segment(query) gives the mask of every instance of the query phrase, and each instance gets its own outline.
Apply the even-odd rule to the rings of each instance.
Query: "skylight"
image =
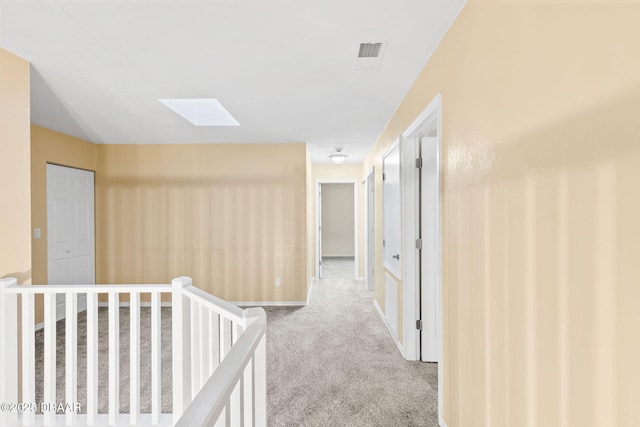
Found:
[[[159,99],[159,101],[179,115],[191,123],[196,126],[240,126],[239,122],[227,111],[217,99],[199,98],[201,99]]]

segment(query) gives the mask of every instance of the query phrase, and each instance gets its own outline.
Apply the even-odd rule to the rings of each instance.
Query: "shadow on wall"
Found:
[[[516,135],[498,143],[494,142],[492,135],[485,135],[483,139],[474,138],[471,142],[463,136],[448,144],[446,155],[446,166],[453,184],[472,185],[482,184],[484,179],[513,179],[526,175],[532,177],[553,169],[559,169],[591,167],[624,157],[626,153],[637,152],[640,147],[640,122],[636,118],[640,110],[640,89],[634,88],[583,111],[578,111],[537,128],[532,129],[529,133]]]
[[[510,408],[513,414],[524,414],[534,401],[545,410],[539,425],[555,425],[563,409],[572,414],[572,425],[589,425],[602,408],[614,408],[614,413],[631,414],[640,392],[640,372],[636,367],[640,354],[637,331],[637,308],[640,301],[638,246],[640,239],[640,121],[640,89],[636,88],[608,101],[499,144],[457,139],[449,143],[445,187],[446,260],[445,299],[454,300],[447,304],[446,325],[459,338],[466,331],[479,331],[482,341],[458,339],[446,350],[457,369],[450,373],[450,381],[472,377],[483,371],[492,384],[512,384]],[[491,402],[509,401],[504,389],[490,388]],[[494,408],[494,421],[500,425],[504,411]],[[480,355],[468,363],[461,363],[467,353]],[[484,301],[472,309],[473,301]],[[482,354],[491,354],[487,361]]]
[[[193,277],[195,285],[220,297],[232,301],[281,301],[306,299],[303,285],[298,295],[297,283],[304,285],[306,221],[301,209],[306,203],[305,187],[286,177],[254,176],[206,177],[99,177],[98,205],[102,216],[99,249],[101,262],[99,276],[101,282],[115,283],[132,282],[163,283],[177,275],[188,275]],[[283,287],[274,287],[274,277],[282,278]]]
[[[32,277],[32,274],[31,269],[24,272],[21,272],[9,273],[1,277],[2,278],[7,278],[11,277],[16,278],[19,285],[24,284],[30,281]]]

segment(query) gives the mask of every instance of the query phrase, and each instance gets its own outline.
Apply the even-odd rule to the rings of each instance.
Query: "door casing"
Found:
[[[403,254],[402,260],[403,280],[403,317],[404,355],[407,360],[420,360],[420,332],[416,326],[416,321],[421,319],[421,299],[420,278],[421,256],[420,251],[416,247],[416,241],[420,236],[420,209],[418,201],[420,200],[420,174],[415,162],[419,155],[419,137],[426,132],[433,131],[436,140],[438,157],[437,180],[439,205],[437,211],[437,264],[439,273],[436,284],[439,301],[439,323],[440,348],[443,349],[442,319],[442,211],[442,165],[441,161],[442,145],[442,96],[439,92],[423,111],[407,128],[400,137],[401,149],[402,202],[403,212],[402,216]],[[438,366],[438,416],[442,421],[443,401],[443,360],[441,356]]]
[[[47,250],[48,284],[95,284],[95,207],[94,172],[70,167],[53,164],[46,164],[47,172]],[[65,303],[64,294],[58,294],[56,300],[56,316],[57,320],[65,318]],[[56,229],[56,222],[61,223],[57,215],[65,215],[65,224],[60,231],[67,236],[58,236]],[[79,295],[77,304],[79,312],[86,309],[86,295]],[[66,272],[62,272],[53,265],[57,262],[64,261],[64,256],[68,256]],[[85,268],[80,268],[79,260],[82,256],[86,258]],[[54,206],[59,203],[62,208],[59,212]],[[56,238],[63,239],[56,243]],[[82,227],[83,233],[79,232]]]
[[[316,272],[315,279],[321,279],[321,262],[322,258],[321,247],[322,249],[321,220],[321,184],[349,184],[353,185],[354,204],[354,246],[355,250],[354,275],[354,280],[358,280],[359,266],[359,236],[358,232],[359,226],[358,215],[358,188],[356,180],[344,180],[320,179],[316,181],[316,195],[315,199],[316,205],[316,222],[315,226],[316,246],[316,257],[315,264]]]

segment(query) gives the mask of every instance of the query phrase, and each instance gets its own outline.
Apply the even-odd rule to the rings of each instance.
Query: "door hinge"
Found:
[[[416,249],[421,250],[422,250],[422,240],[423,239],[419,238],[417,239],[416,240]]]
[[[422,158],[417,158],[415,164],[416,164],[416,168],[420,169],[421,167],[422,169],[423,163]]]
[[[386,174],[383,173],[382,176],[382,180],[385,181],[386,179]]]
[[[386,242],[383,238],[382,245],[383,243],[383,248],[386,244]]]
[[[423,328],[423,323],[421,319],[420,319],[416,321],[416,329],[421,331]]]

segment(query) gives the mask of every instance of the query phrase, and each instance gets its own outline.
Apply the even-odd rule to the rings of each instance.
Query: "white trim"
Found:
[[[400,353],[404,358],[405,356],[405,352],[404,348],[400,342],[393,336],[393,333],[391,328],[386,319],[387,318],[375,299],[373,299],[374,305],[376,309],[388,331],[391,337],[395,343]]]
[[[419,288],[417,294],[411,291],[419,282],[419,271],[420,251],[416,248],[415,241],[419,235],[419,175],[415,166],[415,160],[418,156],[418,147],[410,133],[406,132],[400,137],[401,181],[401,204],[402,210],[401,214],[402,222],[401,232],[402,240],[401,249],[402,253],[401,266],[404,273],[403,284],[403,310],[402,327],[407,360],[420,360],[420,332],[416,327],[416,320],[420,318],[420,297]],[[416,130],[421,131],[415,126],[411,127]]]
[[[125,307],[130,307],[130,302],[123,301],[118,303],[120,308]],[[172,307],[172,302],[168,301],[164,301],[166,302],[161,302],[161,307]],[[139,305],[141,307],[151,307],[151,302],[145,302],[141,301]],[[110,303],[106,302],[98,302],[98,307],[108,307]]]
[[[403,313],[404,341],[408,351],[409,360],[420,360],[419,332],[415,329],[415,321],[421,317],[420,308],[420,290],[418,277],[421,258],[419,252],[411,248],[418,235],[417,230],[421,219],[417,213],[418,209],[412,205],[415,200],[419,190],[418,182],[419,176],[413,164],[409,164],[402,174],[402,186],[407,190],[403,195],[403,238],[405,250],[413,250],[417,257],[403,256],[403,268],[406,273],[410,271],[415,274],[406,274],[403,280]],[[416,141],[426,126],[436,120],[437,135],[438,167],[439,207],[437,215],[438,240],[437,244],[439,251],[437,283],[440,309],[440,349],[443,350],[442,323],[442,225],[441,211],[443,201],[442,188],[442,165],[441,161],[442,149],[442,95],[440,91],[401,135],[400,139],[408,142],[404,144],[406,157],[402,156],[403,161],[413,162],[408,155],[412,153],[417,153],[417,145]],[[443,411],[443,357],[441,356],[438,365],[438,413],[440,418]],[[404,206],[408,199],[410,206]]]
[[[444,419],[442,415],[443,414],[438,414],[438,418],[439,426],[442,427],[448,427],[447,424]]]
[[[320,214],[321,210],[320,193],[320,184],[353,184],[354,210],[354,280],[357,280],[359,276],[359,238],[358,201],[358,181],[353,179],[317,179],[315,188],[316,188],[315,198],[316,210],[316,217],[315,232],[316,240],[315,244],[316,252],[316,261],[315,265],[316,271],[315,277],[321,279],[318,270],[319,265],[322,255],[318,249],[321,237],[321,233],[319,232],[321,216]]]
[[[308,304],[304,301],[254,301],[248,302],[242,301],[240,302],[229,302],[232,304],[239,306],[251,307],[260,306],[305,306]]]
[[[369,192],[369,177],[371,177],[375,185],[375,166],[372,166],[366,176],[364,181],[363,198],[364,203],[363,222],[364,220],[363,229],[363,257],[364,269],[363,267],[364,276],[363,280],[368,291],[375,291],[375,283],[368,283],[368,276],[369,266],[372,260],[369,260],[369,244],[375,244],[375,242],[369,242],[369,230],[370,226],[369,221],[369,203],[370,199]],[[375,203],[375,194],[373,199]],[[375,247],[374,252],[375,254]]]
[[[390,145],[385,152],[382,157],[382,204],[383,208],[382,223],[382,238],[384,242],[386,236],[385,227],[384,202],[385,204],[384,185],[384,177],[385,175],[384,160],[397,146],[399,150],[400,164],[400,168],[402,171],[402,160],[399,145],[400,147],[400,137],[395,142]],[[390,272],[398,279],[401,280],[402,276],[400,271],[392,266],[386,261],[385,254],[385,250],[386,246],[383,245],[382,256],[383,266]],[[401,181],[400,184],[402,189],[402,176],[400,177]],[[401,243],[401,248],[398,249],[402,252],[402,241]],[[401,221],[402,219],[402,213],[401,215]],[[403,258],[402,254],[400,258]]]
[[[56,304],[56,321],[60,320],[65,319],[66,315],[66,300]],[[77,313],[79,313],[86,310],[87,306],[87,298],[86,294],[79,294],[77,297]]]

